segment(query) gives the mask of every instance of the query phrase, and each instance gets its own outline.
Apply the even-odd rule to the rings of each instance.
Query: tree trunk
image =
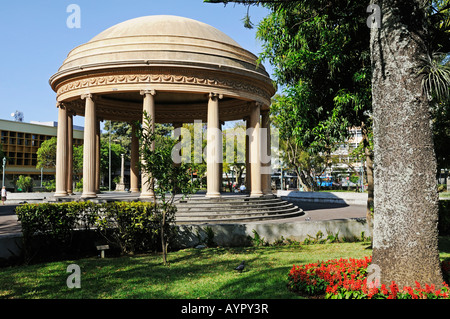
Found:
[[[401,287],[415,285],[415,281],[441,286],[443,279],[440,267],[438,245],[438,196],[435,178],[436,166],[429,110],[429,103],[421,88],[421,78],[418,74],[420,67],[420,58],[426,55],[424,19],[424,10],[420,6],[423,1],[413,0],[408,1],[383,0],[374,2],[381,8],[381,28],[372,28],[370,42],[373,74],[372,85],[374,131],[374,230],[372,263],[380,267],[380,283],[389,284],[394,281]]]
[[[372,240],[373,242],[373,223],[374,191],[373,166],[373,151],[370,147],[369,135],[368,128],[363,121],[361,125],[361,130],[363,138],[364,154],[366,165],[366,171],[368,198],[367,203],[366,214],[366,218]]]
[[[308,179],[308,178],[306,173],[298,167],[295,168],[297,175],[298,183],[302,185],[304,191],[309,192],[310,192],[314,191],[313,184],[312,186]],[[298,189],[300,188],[299,186]]]

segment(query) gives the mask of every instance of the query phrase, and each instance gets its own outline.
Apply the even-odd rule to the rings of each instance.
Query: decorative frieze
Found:
[[[243,92],[262,97],[265,101],[270,101],[271,93],[263,84],[259,86],[257,81],[250,82],[242,78],[233,78],[230,76],[226,76],[213,73],[209,74],[203,72],[198,74],[154,73],[150,73],[140,74],[130,73],[107,75],[93,75],[81,78],[77,77],[68,80],[57,86],[57,94],[61,95],[71,91],[82,89],[86,89],[104,86],[128,84],[144,84],[148,85],[155,84],[167,84],[207,86],[209,91],[213,88],[236,92],[236,93]]]

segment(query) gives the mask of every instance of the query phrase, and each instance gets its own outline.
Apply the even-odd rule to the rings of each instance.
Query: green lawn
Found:
[[[368,243],[340,243],[293,246],[226,248],[188,249],[169,253],[169,266],[162,265],[162,258],[159,254],[128,256],[113,258],[90,258],[78,260],[23,266],[18,266],[0,269],[0,298],[35,298],[58,299],[87,298],[93,299],[162,298],[190,299],[203,298],[227,299],[248,298],[284,298],[301,298],[286,289],[287,275],[293,264],[300,264],[337,258],[358,258],[371,255],[371,250],[367,249]],[[66,272],[67,266],[73,263],[81,267],[81,288],[69,289],[66,284],[67,277],[71,274]],[[450,238],[445,238],[441,243],[441,258],[450,258]],[[233,270],[244,259],[247,265],[243,273],[238,273]]]

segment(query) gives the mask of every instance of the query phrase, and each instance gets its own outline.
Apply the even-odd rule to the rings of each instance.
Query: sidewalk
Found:
[[[326,203],[335,203],[353,205],[367,205],[368,193],[346,192],[304,192],[292,190],[278,190],[276,195],[285,200],[300,200],[305,202]]]

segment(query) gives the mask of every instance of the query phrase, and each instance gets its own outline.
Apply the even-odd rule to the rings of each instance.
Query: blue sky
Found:
[[[200,0],[42,0],[14,1],[2,1],[0,8],[0,97],[0,119],[13,120],[12,113],[18,110],[24,112],[24,122],[37,121],[57,121],[56,95],[50,87],[48,80],[58,69],[71,49],[88,41],[103,30],[126,20],[142,16],[164,14],[181,16],[194,19],[208,24],[224,32],[246,49],[257,55],[261,52],[261,43],[255,39],[256,29],[249,30],[244,27],[241,20],[245,15],[247,8],[241,5],[228,4],[225,8],[223,4],[207,4]],[[71,13],[65,11],[70,4],[77,4],[81,10],[81,28],[68,28],[66,22]],[[268,10],[258,7],[252,7],[250,13],[252,20],[255,24],[268,14]],[[74,119],[74,125],[84,126],[84,118],[77,115]],[[271,67],[264,64],[270,74]]]

